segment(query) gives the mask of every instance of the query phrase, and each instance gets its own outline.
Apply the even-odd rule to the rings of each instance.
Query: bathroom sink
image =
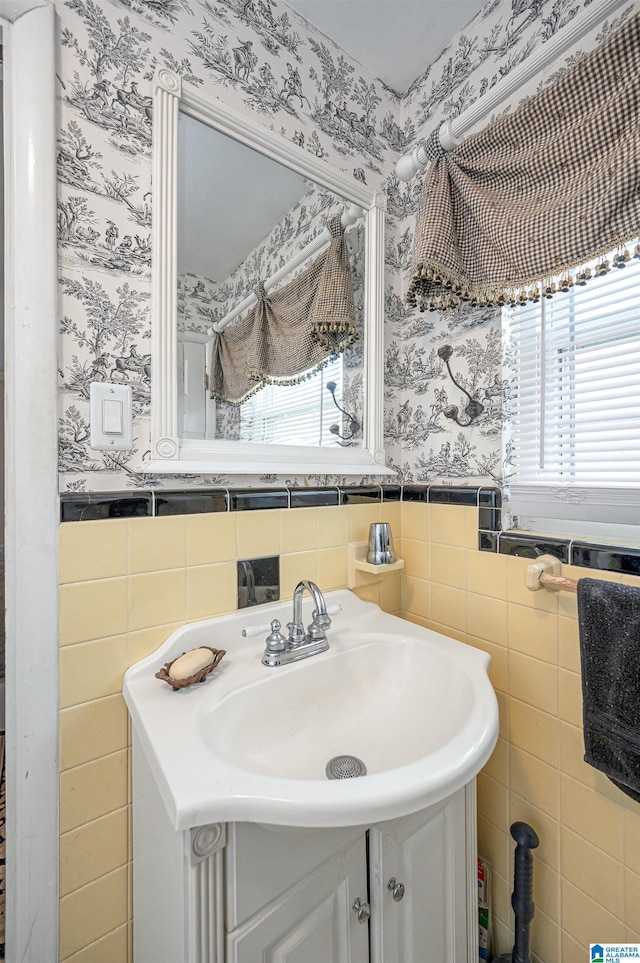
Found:
[[[185,626],[174,633],[155,654],[127,670],[124,691],[136,734],[159,786],[175,830],[212,822],[241,820],[291,826],[323,827],[357,825],[407,815],[442,800],[473,778],[489,757],[497,739],[498,713],[495,695],[487,676],[489,658],[485,653],[382,611],[345,590],[326,594],[327,604],[343,606],[328,632],[330,650],[301,662],[273,668],[261,665],[264,637],[242,638],[241,629],[279,619],[288,622],[291,603],[276,603]],[[224,660],[205,682],[176,693],[153,676],[164,663],[201,644],[228,650]],[[354,778],[328,778],[327,765],[332,776],[367,770]]]
[[[306,661],[291,672],[280,671],[229,694],[219,705],[207,707],[198,717],[198,731],[210,750],[228,763],[259,775],[291,779],[324,779],[328,760],[338,755],[352,755],[363,761],[368,774],[380,773],[418,761],[444,747],[466,725],[473,707],[473,688],[466,674],[458,672],[453,661],[418,641],[377,633],[359,633],[352,648],[334,652],[333,658]]]

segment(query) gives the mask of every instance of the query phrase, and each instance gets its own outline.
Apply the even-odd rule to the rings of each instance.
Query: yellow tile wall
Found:
[[[402,503],[400,554],[405,560],[401,591],[403,617],[485,650],[492,657],[491,676],[501,711],[500,735],[495,752],[478,779],[478,820],[479,850],[493,865],[496,952],[510,952],[513,940],[511,900],[514,845],[508,827],[519,818],[532,824],[542,842],[534,855],[534,898],[536,912],[532,926],[532,957],[538,963],[580,963],[588,958],[589,942],[636,942],[640,940],[640,807],[599,772],[583,762],[582,711],[576,600],[570,593],[530,592],[523,583],[527,560],[477,551],[477,511],[471,508]],[[577,579],[586,575],[640,586],[640,579],[564,566],[563,574]]]
[[[500,735],[496,750],[478,780],[479,849],[493,867],[496,950],[510,951],[513,848],[508,826],[518,818],[532,823],[542,842],[535,855],[535,916],[532,932],[533,959],[539,963],[582,963],[591,941],[640,941],[640,807],[582,760],[581,699],[575,598],[543,591],[534,594],[523,588],[526,561],[477,551],[477,512],[473,508],[394,503],[377,506],[365,505],[62,524],[60,533],[61,963],[132,963],[130,728],[121,692],[124,669],[154,651],[183,622],[235,611],[235,559],[270,554],[281,554],[281,597],[289,598],[300,576],[315,579],[324,591],[347,586],[347,543],[365,539],[371,521],[390,521],[405,571],[357,593],[389,611],[486,650],[492,658],[491,675],[500,706]],[[565,566],[563,573],[578,578],[586,572]]]
[[[370,521],[388,521],[399,539],[402,508],[396,504],[265,511],[67,523],[60,526],[60,894],[60,963],[132,963],[131,813],[130,726],[121,690],[125,669],[154,651],[183,623],[236,610],[236,559],[281,554],[281,598],[290,598],[300,577],[311,578],[325,591],[347,586],[348,541],[366,539]],[[359,592],[393,614],[400,614],[400,574]]]

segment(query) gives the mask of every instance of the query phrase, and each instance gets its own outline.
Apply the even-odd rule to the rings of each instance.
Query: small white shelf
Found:
[[[380,564],[373,564],[356,559],[353,564],[356,570],[383,577],[393,572],[401,570],[404,566],[404,560],[399,559],[392,563]]]
[[[380,582],[386,577],[404,568],[404,559],[397,559],[394,563],[382,564],[371,564],[366,561],[368,542],[350,542],[348,548],[348,588],[355,588]]]

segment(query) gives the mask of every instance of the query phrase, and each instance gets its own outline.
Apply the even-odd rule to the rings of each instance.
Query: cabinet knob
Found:
[[[387,884],[387,888],[391,891],[393,900],[397,902],[401,901],[405,893],[405,887],[403,883],[397,882],[395,877],[391,877]]]
[[[370,914],[370,905],[366,902],[362,902],[358,896],[354,902],[352,907],[356,914],[359,923],[365,923],[369,920]]]

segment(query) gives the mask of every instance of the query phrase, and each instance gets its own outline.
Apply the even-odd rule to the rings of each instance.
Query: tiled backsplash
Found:
[[[495,534],[490,551],[477,550],[464,531],[463,519],[475,516],[475,508],[403,501],[400,548],[406,564],[402,576],[402,617],[481,649],[491,656],[490,674],[500,706],[500,735],[495,751],[478,778],[478,851],[491,863],[495,953],[507,953],[513,945],[513,914],[510,899],[513,877],[513,842],[508,827],[520,819],[532,825],[540,837],[540,847],[534,852],[535,916],[532,925],[531,956],[533,963],[575,963],[588,958],[589,941],[633,942],[639,939],[638,927],[640,900],[640,808],[601,773],[584,762],[579,635],[576,592],[530,591],[524,582],[530,558],[556,548],[555,541],[520,533]],[[561,574],[576,579],[587,577],[640,587],[639,575],[596,570],[565,564]],[[606,547],[607,557],[599,560],[613,567],[616,554]],[[581,549],[575,542],[571,549],[577,561]],[[628,555],[637,562],[637,552]]]
[[[485,650],[492,658],[491,677],[500,702],[501,732],[496,750],[478,780],[479,849],[493,867],[495,926],[500,953],[512,945],[510,895],[513,842],[507,829],[514,819],[525,819],[538,830],[542,844],[536,852],[536,911],[533,962],[582,959],[593,919],[598,923],[597,938],[638,940],[636,907],[640,904],[640,814],[637,805],[583,761],[578,634],[575,593],[529,592],[524,581],[529,558],[562,545],[577,559],[614,565],[615,549],[487,529],[479,534],[493,541],[488,551],[478,549],[478,524],[489,513],[500,513],[500,491],[489,487],[369,486],[362,488],[244,490],[64,496],[60,546],[61,960],[74,963],[102,960],[132,962],[130,736],[121,689],[125,668],[154,652],[183,623],[236,611],[237,559],[279,555],[282,599],[290,599],[301,576],[314,580],[326,591],[348,585],[348,543],[365,539],[371,521],[389,520],[405,569],[356,593],[400,616]],[[636,584],[640,579],[619,569],[601,573],[567,564],[562,574]],[[630,549],[624,557],[636,564],[638,553]]]
[[[481,486],[406,485],[373,485],[361,487],[336,487],[309,489],[292,488],[270,489],[217,489],[194,491],[166,491],[158,492],[91,494],[75,493],[61,495],[61,522],[149,516],[153,517],[220,512],[232,512],[271,509],[287,509],[395,502],[420,502],[430,504],[478,507],[478,550],[533,559],[545,554],[555,555],[563,563],[598,570],[640,575],[640,548],[594,543],[590,541],[546,536],[523,532],[501,532],[501,492],[498,488]]]

